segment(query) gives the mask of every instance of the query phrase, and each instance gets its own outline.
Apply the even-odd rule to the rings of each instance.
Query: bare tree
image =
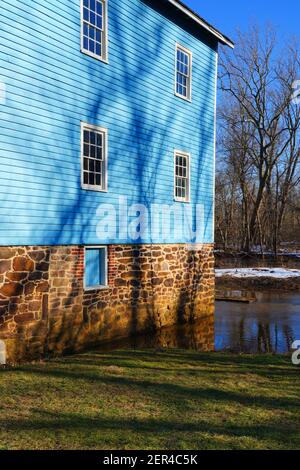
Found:
[[[278,245],[290,194],[299,182],[299,143],[300,107],[292,103],[293,83],[300,77],[297,45],[293,42],[280,54],[277,49],[276,34],[270,26],[262,33],[254,25],[247,34],[238,33],[236,53],[224,53],[220,69],[220,86],[224,97],[220,111],[221,133],[220,146],[222,161],[233,170],[233,174],[239,185],[241,206],[240,214],[243,227],[242,234],[242,248],[249,252],[254,245],[267,245],[276,252]]]

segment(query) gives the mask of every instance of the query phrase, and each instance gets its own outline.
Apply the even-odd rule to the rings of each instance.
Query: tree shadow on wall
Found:
[[[174,51],[167,59],[165,52],[174,41],[169,41],[170,31],[169,23],[161,19],[171,17],[182,29],[180,35],[185,36],[186,29],[209,46],[216,48],[207,34],[196,31],[188,20],[180,19],[171,6],[161,2],[142,0],[147,8],[134,5],[139,35],[132,35],[131,40],[126,41],[127,27],[122,2],[113,5],[114,14],[110,21],[110,39],[113,44],[118,44],[118,53],[122,52],[122,60],[117,61],[116,54],[111,51],[110,65],[101,64],[86,55],[75,56],[68,47],[58,56],[55,68],[57,75],[51,82],[56,92],[56,106],[54,114],[53,94],[41,87],[36,90],[52,125],[54,119],[64,124],[62,132],[54,123],[55,131],[52,135],[52,126],[42,132],[39,146],[42,154],[47,156],[53,168],[53,180],[47,186],[47,196],[39,178],[35,175],[40,191],[39,198],[43,201],[47,198],[38,232],[47,236],[47,245],[95,244],[97,223],[96,210],[99,204],[115,202],[117,195],[124,192],[130,202],[137,202],[149,207],[155,196],[159,204],[173,204],[173,148],[188,147],[201,148],[203,155],[211,154],[210,143],[205,137],[204,122],[208,128],[212,118],[206,99],[199,103],[198,115],[195,119],[195,134],[181,133],[186,127],[185,105],[173,97],[174,65]],[[109,190],[108,194],[92,193],[81,190],[80,175],[80,120],[111,127],[112,138],[109,145],[109,175],[121,175],[109,181]],[[50,308],[46,313],[43,305],[44,316],[36,325],[28,322],[31,338],[39,338],[46,324],[50,335],[69,348],[77,343],[78,339],[89,326],[89,318],[75,326],[72,322],[72,314],[62,322],[61,330],[55,332],[50,321],[53,315]],[[177,316],[182,323],[187,306],[191,309],[190,318],[194,317],[199,285],[202,281],[202,273],[196,255],[191,251],[188,256],[188,266],[185,273],[190,288],[182,287],[179,297]],[[132,259],[136,274],[130,293],[131,319],[130,329],[133,335],[138,331],[138,304],[143,292],[142,245],[136,244]],[[148,326],[153,327],[154,298],[156,290],[154,273],[148,293]],[[199,182],[207,177],[201,156],[195,159],[193,171]],[[63,308],[73,306],[74,294],[68,293],[62,308],[62,317],[66,315]],[[196,200],[200,200],[204,185],[198,184],[193,196]],[[166,90],[166,76],[170,79],[170,95],[162,101],[162,97]],[[159,192],[162,184],[158,176],[163,177],[168,193]],[[72,159],[63,158],[64,148],[71,149]],[[208,226],[212,208],[207,208],[204,223]],[[45,17],[35,18],[34,22],[42,29]],[[170,163],[171,175],[166,177],[164,170],[166,163]],[[28,196],[28,204],[36,204],[36,194]],[[35,167],[33,174],[40,175],[40,164],[32,162]],[[162,16],[152,16],[149,23],[149,7]],[[34,131],[38,119],[33,113],[31,125]],[[33,131],[30,135],[32,147],[37,148]],[[38,51],[33,50],[34,59],[38,62],[40,55]],[[47,57],[47,41],[53,42],[53,38],[45,39],[45,53]],[[67,184],[68,178],[74,179],[75,174],[75,185]],[[31,234],[34,241],[38,239],[34,229]],[[71,85],[80,83],[80,92]],[[69,63],[71,56],[74,61],[74,68]],[[201,65],[195,64],[195,75]],[[110,83],[109,91],[102,83]],[[208,63],[205,75],[213,64]],[[101,303],[102,293],[95,301]],[[149,239],[149,245],[155,245],[154,240]],[[126,109],[126,120],[122,117]],[[153,256],[151,270],[155,263]],[[29,228],[32,221],[28,220]],[[78,12],[78,26],[80,21]]]

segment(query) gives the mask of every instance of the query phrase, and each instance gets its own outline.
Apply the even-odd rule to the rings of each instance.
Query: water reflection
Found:
[[[214,315],[209,316],[201,319],[194,323],[173,326],[163,328],[155,332],[124,339],[108,343],[101,346],[101,350],[126,349],[170,349],[174,348],[195,350],[200,351],[214,351]]]
[[[202,351],[230,351],[238,353],[286,353],[290,351],[293,342],[300,339],[300,293],[279,294],[275,292],[265,293],[257,293],[249,292],[242,295],[249,295],[251,299],[256,296],[257,301],[253,303],[236,302],[217,302],[215,316],[211,315],[192,324],[167,327],[152,333],[108,343],[101,346],[101,350],[126,349],[144,349],[178,348]]]
[[[216,305],[215,324],[215,346],[216,350],[229,350],[234,352],[255,353],[285,353],[290,351],[292,344],[296,339],[300,339],[300,295],[297,293],[279,294],[275,292],[268,293],[256,293],[257,302],[250,304],[219,302]]]

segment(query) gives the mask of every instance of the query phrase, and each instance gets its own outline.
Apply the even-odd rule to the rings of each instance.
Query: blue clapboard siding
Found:
[[[102,216],[97,210],[101,204],[112,204],[117,210],[120,196],[127,197],[128,204],[169,205],[174,203],[174,149],[191,153],[191,204],[175,204],[178,209],[184,206],[195,216],[195,204],[202,205],[201,228],[196,242],[213,242],[213,227],[215,103],[215,87],[217,44],[215,40],[188,20],[167,2],[155,0],[109,0],[108,7],[109,38],[108,65],[80,52],[80,0],[61,1],[57,0],[1,0],[1,18],[0,81],[6,85],[6,102],[0,104],[0,245],[92,244],[148,242],[159,243],[178,243],[187,241],[180,232],[178,220],[170,217],[173,230],[168,237],[158,229],[137,240],[123,234],[121,239],[113,235],[105,236],[96,231]],[[80,186],[80,124],[82,120],[108,129],[108,193],[101,193],[82,190]],[[174,96],[175,62],[175,45],[176,41],[193,52],[192,104]],[[104,222],[113,226],[113,218]]]

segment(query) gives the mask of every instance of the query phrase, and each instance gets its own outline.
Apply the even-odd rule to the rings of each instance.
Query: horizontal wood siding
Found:
[[[96,209],[102,204],[113,204],[117,209],[120,195],[128,198],[128,204],[163,205],[174,205],[174,149],[191,153],[191,211],[197,203],[203,205],[203,229],[196,242],[211,243],[213,238],[214,140],[214,113],[216,62],[216,44],[203,33],[197,35],[192,25],[169,7],[169,15],[162,2],[145,0],[108,0],[108,65],[80,52],[80,0],[31,0],[1,0],[1,18],[0,81],[6,85],[6,102],[0,102],[0,199],[0,245],[26,245],[119,243],[119,239],[99,239],[97,228],[100,219]],[[82,190],[80,186],[80,124],[82,120],[108,129],[108,193],[101,193]],[[174,95],[176,41],[192,51],[193,60],[192,103],[185,101]],[[174,223],[174,233],[166,240],[159,232],[145,237],[140,242],[168,243],[185,241]],[[138,242],[127,238],[124,243]]]

